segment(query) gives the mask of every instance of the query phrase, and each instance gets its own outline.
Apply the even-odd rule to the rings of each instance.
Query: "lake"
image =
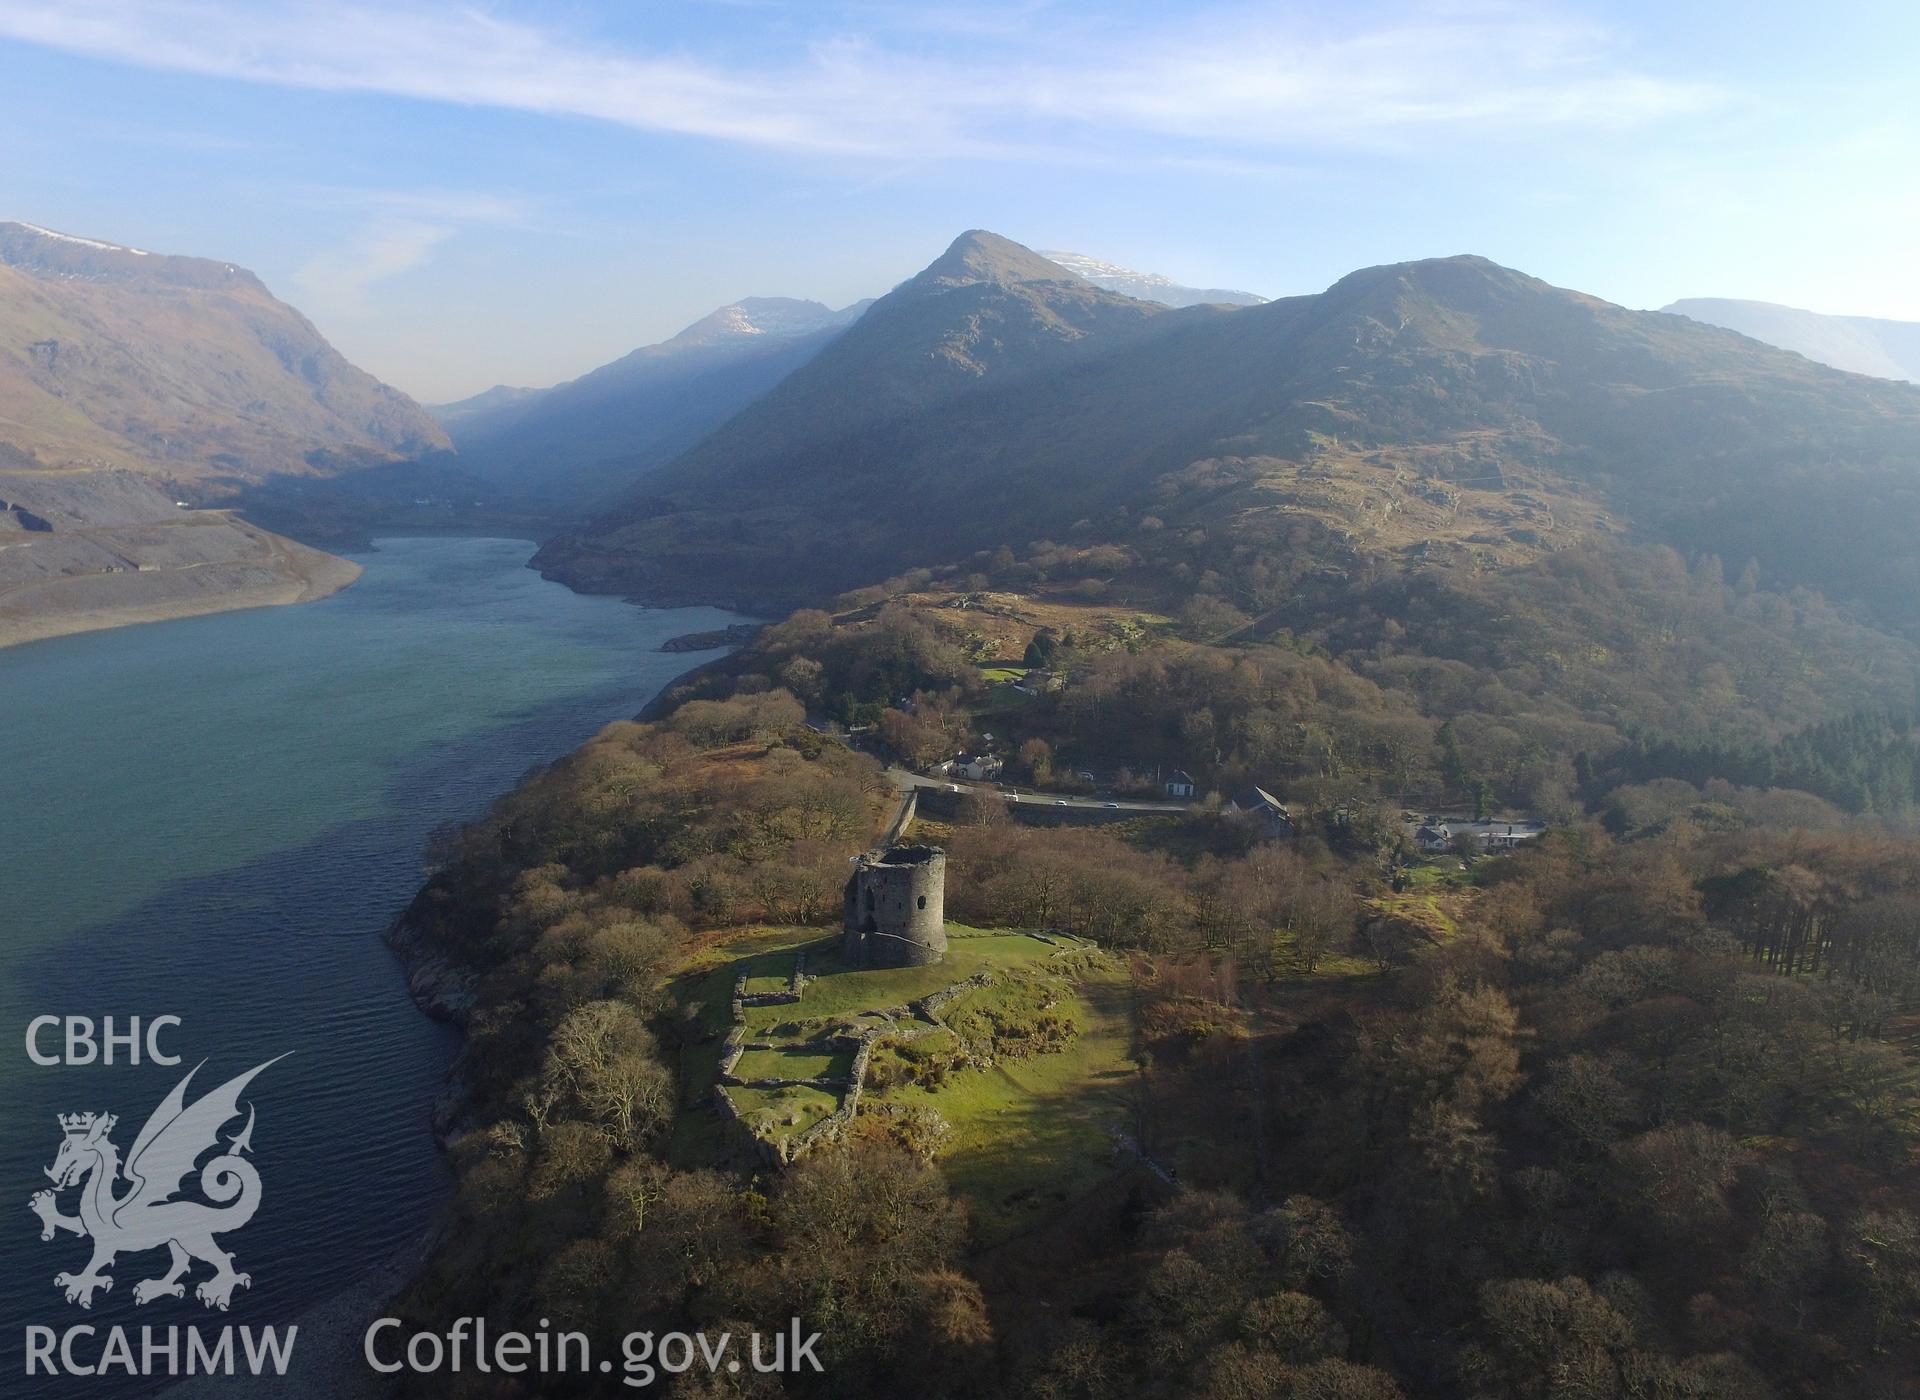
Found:
[[[649,610],[572,593],[525,568],[532,544],[496,538],[386,539],[361,556],[362,580],[327,600],[65,637],[0,651],[0,1180],[0,1292],[1,1369],[8,1393],[74,1393],[74,1380],[23,1381],[25,1326],[280,1323],[353,1283],[427,1224],[446,1184],[428,1118],[455,1046],[453,1034],[419,1015],[379,934],[420,883],[422,850],[438,827],[475,816],[532,767],[563,755],[609,721],[630,716],[676,675],[718,653],[659,653],[661,641],[740,620],[716,609]],[[60,1144],[59,1113],[114,1113],[122,1153],[179,1077],[203,1059],[190,1098],[281,1054],[245,1094],[257,1117],[251,1152],[264,1186],[258,1216],[223,1242],[253,1281],[224,1316],[194,1301],[197,1264],[185,1298],[134,1305],[133,1284],[164,1272],[165,1251],[121,1257],[89,1313],[65,1301],[52,1275],[85,1268],[88,1244],[68,1233],[44,1244],[27,1206]],[[43,1015],[181,1020],[159,1042],[180,1066],[113,1064],[35,1066],[24,1044],[29,1021]],[[150,1389],[93,1382],[87,1394]]]

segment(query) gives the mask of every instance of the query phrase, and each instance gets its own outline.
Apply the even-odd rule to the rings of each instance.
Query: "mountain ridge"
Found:
[[[923,288],[980,283],[1011,285],[1025,282],[1082,281],[1076,274],[1011,240],[983,229],[971,229],[960,234],[940,257],[902,284],[902,288]]]
[[[0,645],[91,628],[321,596],[353,580],[358,568],[258,527],[219,507],[276,480],[312,481],[388,467],[449,448],[445,433],[412,400],[352,365],[294,308],[277,300],[253,273],[225,261],[157,253],[17,222],[0,222],[0,615]]]
[[[640,347],[581,376],[546,389],[521,390],[498,386],[470,399],[432,409],[450,433],[464,466],[508,493],[539,496],[547,504],[576,510],[635,482],[721,424],[806,361],[867,309],[864,300],[836,310],[817,302],[784,297],[745,297],[717,309],[663,341]]]
[[[155,472],[224,493],[234,483],[329,470],[310,459],[317,449],[335,454],[346,465],[408,457],[450,446],[442,430],[412,400],[348,363],[297,310],[277,300],[252,272],[215,260],[151,253],[17,223],[0,223],[0,411],[8,441],[48,465],[114,465]]]
[[[1661,311],[1732,330],[1837,369],[1889,379],[1920,383],[1920,323],[1861,316],[1834,316],[1768,302],[1719,298],[1686,298],[1662,307]]]
[[[1158,308],[1076,280],[1031,277],[1029,264],[972,234],[877,304],[830,349],[650,479],[644,489],[579,532],[548,542],[535,562],[574,585],[688,599],[685,580],[729,580],[732,599],[779,605],[815,600],[903,568],[1066,532],[1078,520],[1188,517],[1243,549],[1273,549],[1277,531],[1309,527],[1324,533],[1328,560],[1524,560],[1578,538],[1619,534],[1710,549],[1791,573],[1796,552],[1767,531],[1766,503],[1791,500],[1794,518],[1827,531],[1888,528],[1863,501],[1897,500],[1898,471],[1920,450],[1920,393],[1847,374],[1685,319],[1629,310],[1467,254],[1357,270],[1318,294],[1245,307]],[[1892,548],[1867,555],[1823,548],[1802,581],[1887,605],[1911,572]],[[1863,486],[1839,504],[1819,504],[1831,455]],[[1230,481],[1205,506],[1177,483],[1193,471]]]
[[[776,386],[873,304],[869,299],[835,311],[816,301],[757,295],[726,304],[663,341],[646,345],[569,381],[539,390],[500,385],[464,400],[429,408],[454,439],[465,465],[507,492],[558,496],[566,508],[608,503],[619,489],[635,485]],[[1126,287],[1102,285],[995,233],[976,229],[961,233],[939,258],[894,290],[904,296],[977,285],[1067,284],[1133,295]],[[1156,276],[1152,295],[1132,298],[1163,306],[1196,305],[1202,294]],[[968,349],[955,340],[934,352],[966,360]],[[1216,300],[1240,304],[1259,304],[1251,294],[1232,293]],[[1108,263],[1093,266],[1136,276]]]

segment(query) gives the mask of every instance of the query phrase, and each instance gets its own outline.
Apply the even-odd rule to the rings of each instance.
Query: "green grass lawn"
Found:
[[[1076,979],[1060,992],[1060,1005],[1072,1014],[1078,1033],[1060,1050],[1023,1059],[1003,1059],[989,1069],[957,1071],[936,1091],[910,1085],[888,1091],[885,1100],[934,1108],[953,1128],[939,1162],[955,1190],[971,1199],[979,1244],[989,1247],[1037,1226],[1062,1204],[1087,1193],[1116,1169],[1111,1126],[1123,1123],[1134,1076],[1129,978],[1123,963],[1112,957],[1075,958]],[[996,989],[987,989],[952,1007],[957,1012],[977,1009],[971,1001],[991,998]]]
[[[740,1088],[729,1091],[743,1118],[761,1130],[764,1135],[777,1139],[796,1135],[835,1110],[840,1102],[837,1095],[809,1087],[799,1086],[767,1091]]]
[[[759,967],[779,970],[779,988],[784,989],[795,951],[805,947],[811,957],[814,944],[820,942],[819,930],[787,928],[743,930],[723,944],[702,949],[669,984],[670,999],[681,1009],[694,1011],[695,1032],[682,1046],[680,1057],[681,1100],[687,1109],[677,1117],[667,1145],[668,1160],[682,1168],[709,1164],[726,1150],[719,1123],[706,1104],[716,1081],[727,1032],[732,1028],[730,1009],[734,983],[744,965],[751,975]],[[755,1008],[771,1012],[798,1008]]]
[[[1459,869],[1460,863],[1455,856],[1441,857],[1424,857],[1402,868],[1402,879],[1405,889],[1410,892],[1426,891],[1436,887],[1449,888],[1464,886],[1469,883],[1468,873]]]
[[[995,665],[978,666],[983,678],[989,682],[1016,681],[1023,679],[1030,669],[1022,666]]]
[[[745,1008],[749,1039],[794,1042],[790,1047],[744,1053],[734,1070],[740,1078],[808,1078],[849,1073],[852,1055],[799,1046],[872,1010],[898,1007],[989,970],[996,984],[970,991],[947,1005],[942,1016],[975,1046],[992,1044],[995,1029],[1045,1008],[1071,1019],[1075,1032],[1060,1048],[1019,1058],[1002,1055],[989,1069],[956,1069],[934,1090],[907,1084],[871,1093],[871,1099],[933,1107],[952,1128],[939,1161],[955,1190],[970,1199],[981,1245],[995,1244],[1036,1227],[1062,1204],[1085,1195],[1116,1169],[1111,1126],[1124,1122],[1134,1076],[1129,975],[1123,960],[1085,947],[1066,952],[1024,934],[948,925],[948,956],[935,967],[858,971],[839,964],[837,939],[806,930],[753,931],[707,952],[674,982],[674,997],[683,1008],[694,1007],[708,1038],[682,1050],[683,1100],[690,1108],[676,1123],[668,1154],[677,1165],[694,1165],[724,1150],[714,1117],[702,1106],[717,1076],[734,980],[741,971],[784,984],[795,950],[805,947],[808,980],[800,1003]],[[772,1137],[791,1137],[834,1109],[839,1096],[811,1088],[765,1091],[729,1090],[742,1115]],[[952,1033],[938,1030],[913,1042],[916,1051],[958,1049]]]
[[[769,1078],[802,1079],[848,1075],[853,1057],[851,1050],[826,1051],[794,1047],[775,1050],[751,1050],[744,1053],[735,1068],[736,1077],[746,1080]]]
[[[1317,963],[1311,978],[1321,980],[1343,980],[1357,978],[1378,978],[1380,974],[1377,965],[1369,959],[1355,954],[1333,953],[1322,957]]]
[[[1457,933],[1457,926],[1453,916],[1441,907],[1439,897],[1433,893],[1409,893],[1382,895],[1372,902],[1381,912],[1410,918],[1449,937]]]
[[[681,1008],[697,1006],[700,1024],[715,1035],[723,1035],[731,1025],[730,1008],[735,981],[742,970],[749,972],[749,992],[785,991],[796,952],[804,948],[810,961],[838,944],[838,939],[822,940],[818,930],[789,928],[752,929],[732,938],[725,944],[704,949],[669,982],[669,996]],[[764,979],[764,985],[755,988],[755,979]]]
[[[750,1026],[759,1012],[769,1024],[795,1019],[822,1020],[872,1009],[900,1006],[964,980],[981,971],[1005,968],[1044,959],[1054,950],[1038,940],[1022,934],[981,931],[950,922],[948,952],[942,963],[926,967],[879,970],[852,970],[843,966],[836,955],[808,953],[808,980],[801,1004],[748,1009]]]
[[[970,705],[970,710],[976,721],[1016,711],[1034,702],[1036,697],[1009,686],[992,688],[987,694]]]

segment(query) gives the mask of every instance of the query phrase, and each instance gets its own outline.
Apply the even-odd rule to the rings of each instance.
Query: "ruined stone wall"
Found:
[[[943,1029],[942,1010],[968,991],[995,985],[995,976],[983,971],[906,1005],[868,1014],[880,1018],[878,1023],[816,1043],[814,1049],[852,1047],[855,1051],[847,1076],[805,1080],[741,1080],[733,1073],[742,1054],[748,1049],[773,1048],[772,1043],[749,1042],[739,1001],[734,1002],[735,1024],[725,1040],[718,1083],[711,1097],[729,1135],[745,1153],[764,1165],[780,1169],[823,1144],[838,1140],[860,1112],[871,1059],[876,1047],[885,1042],[902,1043]],[[843,1093],[837,1109],[791,1138],[775,1141],[756,1134],[743,1118],[728,1092],[729,1086],[773,1088],[797,1083]],[[796,969],[795,984],[804,985],[804,976]]]

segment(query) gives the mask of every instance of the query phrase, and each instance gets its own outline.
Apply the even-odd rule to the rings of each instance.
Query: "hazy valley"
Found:
[[[866,308],[861,302],[837,312],[817,303],[777,297],[751,297],[717,310],[663,343],[638,349],[575,380],[540,391],[496,386],[476,398],[432,409],[455,441],[462,465],[500,490],[548,506],[576,512],[604,502],[694,444],[806,362]]]
[[[1689,298],[1664,307],[1664,311],[1733,330],[1838,369],[1875,377],[1920,382],[1920,324],[1876,318],[1826,315],[1768,303],[1714,298]]]
[[[408,542],[462,580],[439,589],[386,559],[382,588],[307,615],[363,676],[315,710],[350,743],[399,722],[358,722],[397,696],[420,769],[458,783],[484,747],[484,817],[440,828],[389,935],[421,1008],[459,1028],[457,1060],[431,1114],[454,1184],[392,1307],[410,1327],[533,1315],[601,1337],[650,1328],[817,1326],[827,1380],[788,1379],[803,1394],[1562,1400],[1567,1396],[1892,1397],[1914,1372],[1920,1228],[1920,388],[1820,362],[1690,315],[1630,310],[1480,258],[1453,256],[1355,270],[1320,293],[1267,300],[1033,249],[982,229],[875,301],[747,297],[621,359],[548,389],[501,387],[427,412],[342,361],[300,316],[228,264],[165,258],[10,225],[0,265],[0,640],[295,599],[347,582],[354,568],[313,545],[414,530],[508,529],[541,540],[532,566],[583,594],[721,607],[698,627],[555,590],[481,542]],[[596,722],[643,711],[501,790],[572,670]],[[479,707],[450,751],[416,669]],[[339,663],[298,647],[322,690]]]

